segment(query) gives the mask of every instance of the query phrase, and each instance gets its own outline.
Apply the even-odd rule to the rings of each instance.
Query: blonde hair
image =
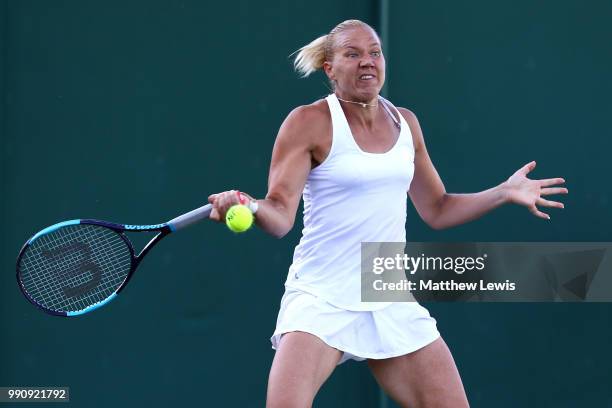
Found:
[[[342,22],[333,28],[329,34],[321,36],[299,49],[291,55],[297,53],[294,62],[294,69],[303,77],[307,77],[312,73],[322,68],[325,61],[330,61],[333,56],[334,39],[335,35],[345,30],[357,27],[364,27],[370,29],[378,36],[375,30],[366,23],[355,19],[351,19]]]

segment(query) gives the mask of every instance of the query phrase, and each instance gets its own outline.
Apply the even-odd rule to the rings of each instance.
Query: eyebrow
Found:
[[[342,47],[346,48],[355,49],[359,49],[359,48],[354,46],[348,45],[343,45]],[[378,43],[372,43],[368,46],[372,47],[374,46],[378,47],[381,45]]]

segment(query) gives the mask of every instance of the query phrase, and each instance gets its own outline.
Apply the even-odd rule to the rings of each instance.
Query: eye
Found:
[[[380,57],[381,53],[380,51],[373,51],[372,53],[371,51],[371,56],[374,57]]]
[[[356,53],[350,53],[346,55],[350,58],[355,58],[359,55]]]

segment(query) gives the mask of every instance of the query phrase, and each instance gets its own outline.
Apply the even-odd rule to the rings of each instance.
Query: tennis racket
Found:
[[[92,311],[106,304],[116,297],[127,284],[144,257],[164,237],[209,216],[213,206],[208,204],[164,223],[152,225],[135,225],[119,224],[90,219],[79,219],[62,222],[44,229],[33,236],[24,244],[17,259],[17,281],[22,292],[31,303],[51,315],[64,316],[78,316]],[[123,232],[158,232],[137,255],[132,244]]]

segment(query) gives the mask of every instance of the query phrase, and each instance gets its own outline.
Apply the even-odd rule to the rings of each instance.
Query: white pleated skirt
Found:
[[[271,338],[272,348],[277,349],[283,334],[295,331],[306,332],[316,336],[330,346],[341,351],[343,355],[338,365],[350,359],[361,361],[367,359],[385,359],[411,353],[431,343],[440,336],[436,325],[436,321],[423,306],[415,302],[394,303],[383,309],[374,311],[350,311],[338,308],[308,293],[293,289],[287,288],[283,296],[275,330]]]

